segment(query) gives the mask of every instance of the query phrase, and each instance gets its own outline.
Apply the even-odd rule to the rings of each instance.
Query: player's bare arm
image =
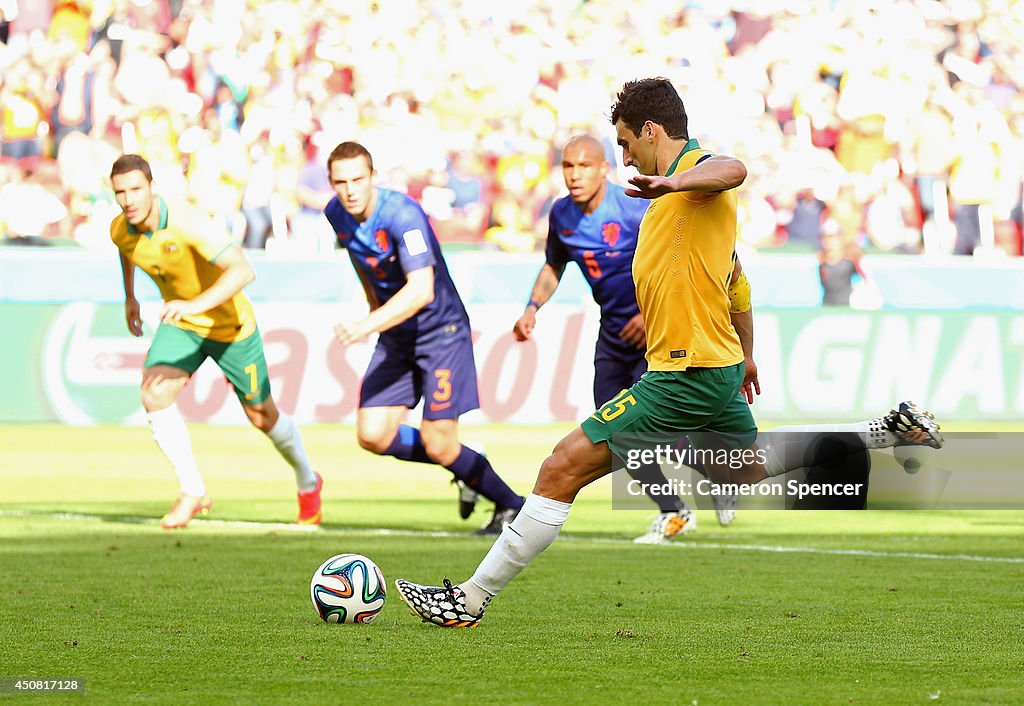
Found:
[[[745,165],[739,160],[728,156],[716,155],[687,170],[668,176],[638,174],[628,180],[635,188],[626,190],[626,194],[633,197],[653,199],[669,193],[690,191],[719,192],[736,188],[744,182],[747,172]]]
[[[143,336],[140,310],[140,306],[134,294],[134,280],[135,266],[127,256],[119,252],[125,296],[125,312],[128,329],[133,336],[138,337]]]
[[[626,324],[619,333],[620,339],[626,342],[638,349],[644,349],[646,346],[646,331],[641,313],[636,313]]]
[[[349,250],[349,256],[355,271],[363,288],[370,312],[374,311],[380,307],[380,303],[371,285],[368,275],[356,265],[356,259]]]
[[[744,351],[745,361],[744,379],[741,390],[743,396],[749,405],[753,403],[755,395],[761,395],[761,389],[759,384],[757,366],[752,356],[753,342],[753,314],[752,309],[742,313],[730,315],[733,326],[737,333]]]
[[[229,300],[255,279],[255,272],[251,264],[237,244],[222,252],[213,263],[223,271],[212,286],[191,300],[172,300],[165,303],[161,315],[161,320],[166,323],[175,323],[185,316],[201,314],[220,305]]]
[[[359,341],[374,333],[385,331],[407,320],[433,301],[434,293],[434,268],[430,266],[410,271],[406,276],[406,284],[390,299],[363,319],[355,322],[340,322],[334,328],[335,337],[345,346]]]
[[[761,395],[761,389],[759,384],[757,366],[754,360],[753,351],[754,344],[753,339],[754,333],[753,312],[749,302],[749,285],[745,283],[745,278],[741,279],[743,271],[740,261],[736,259],[730,281],[730,320],[739,338],[743,350],[745,366],[744,377],[741,392],[748,404],[752,404],[756,395]],[[737,288],[737,283],[744,283],[743,288]]]
[[[536,322],[536,312],[547,302],[557,289],[565,269],[565,264],[558,267],[546,262],[537,276],[531,293],[530,300],[526,307],[522,316],[515,322],[513,330],[516,340],[521,342],[529,339]]]

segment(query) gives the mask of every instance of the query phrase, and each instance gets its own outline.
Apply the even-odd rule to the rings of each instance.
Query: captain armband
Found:
[[[739,277],[729,285],[728,293],[730,302],[729,312],[734,314],[745,313],[751,309],[751,288],[745,272],[741,271]]]

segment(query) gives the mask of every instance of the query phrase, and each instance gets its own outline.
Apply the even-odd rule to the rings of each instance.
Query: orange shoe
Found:
[[[666,543],[696,529],[697,523],[696,515],[690,509],[685,509],[679,512],[660,513],[654,520],[650,528],[646,534],[634,539],[635,544],[657,544]]]
[[[184,528],[194,516],[207,513],[213,503],[208,496],[199,497],[182,493],[175,501],[171,508],[161,520],[161,527],[165,529]]]
[[[314,490],[298,493],[299,514],[295,524],[302,525],[316,526],[320,524],[322,519],[321,504],[321,494],[323,483],[322,477],[317,473],[314,474],[317,480]]]

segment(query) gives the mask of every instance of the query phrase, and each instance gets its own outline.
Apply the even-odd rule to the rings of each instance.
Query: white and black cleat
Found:
[[[424,586],[402,579],[396,579],[395,585],[402,600],[422,621],[449,628],[474,628],[478,626],[488,603],[486,601],[478,614],[471,614],[466,607],[465,596],[462,590],[452,585],[449,579],[445,578],[442,586]]]
[[[890,411],[883,419],[884,427],[897,438],[896,446],[927,446],[937,449],[942,448],[944,440],[940,432],[940,428],[931,412],[919,408],[914,402],[904,401]]]
[[[713,495],[713,502],[717,520],[720,526],[727,526],[735,520],[738,501],[738,496],[734,494]]]
[[[460,518],[464,520],[469,518],[473,513],[480,496],[476,491],[471,488],[462,481],[458,479],[453,479],[452,484],[456,485],[458,490],[458,508]]]

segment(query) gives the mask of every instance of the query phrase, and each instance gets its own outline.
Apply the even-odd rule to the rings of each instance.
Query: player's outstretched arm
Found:
[[[126,323],[131,334],[137,338],[143,335],[140,310],[140,306],[134,294],[134,281],[135,265],[129,258],[119,251],[119,257],[122,271],[123,285],[125,296],[125,307]]]
[[[355,322],[341,322],[334,327],[335,334],[340,343],[346,345],[357,342],[372,334],[385,331],[407,320],[433,301],[434,295],[434,266],[428,266],[406,273],[406,284],[400,289],[386,302],[363,319]]]
[[[223,271],[214,284],[191,300],[173,300],[165,303],[161,317],[162,322],[173,323],[180,320],[183,316],[200,314],[216,307],[229,300],[241,291],[244,287],[255,279],[255,272],[251,264],[238,245],[233,245],[218,255],[213,263]]]
[[[556,267],[547,261],[539,272],[534,284],[529,301],[522,316],[516,321],[513,327],[513,333],[517,341],[525,341],[529,339],[536,322],[536,313],[550,298],[556,290],[564,272],[565,266]]]
[[[653,199],[669,193],[690,191],[719,192],[735,188],[742,184],[747,175],[746,166],[739,160],[728,156],[716,155],[704,160],[692,168],[667,176],[637,174],[629,179],[634,188],[626,190],[626,194],[633,197]]]

